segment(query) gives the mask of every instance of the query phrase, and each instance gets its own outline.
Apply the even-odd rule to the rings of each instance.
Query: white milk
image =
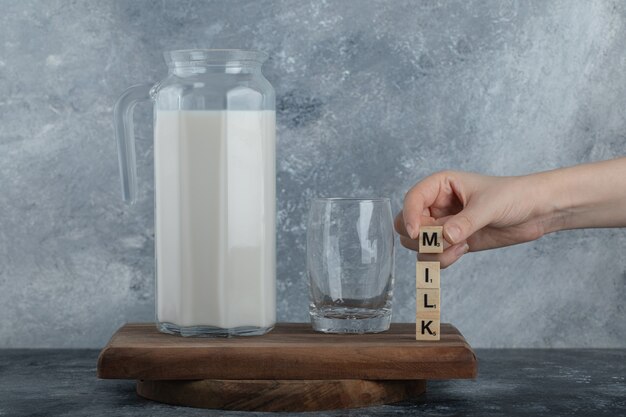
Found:
[[[226,329],[244,326],[271,327],[275,321],[275,111],[162,111],[156,113],[155,138],[155,170],[157,289],[157,321],[182,326],[212,326]]]

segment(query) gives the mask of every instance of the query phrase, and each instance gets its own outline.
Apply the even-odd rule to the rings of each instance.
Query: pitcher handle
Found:
[[[150,99],[151,84],[143,84],[130,87],[122,94],[116,103],[114,109],[114,120],[116,140],[117,144],[119,165],[123,198],[126,203],[134,204],[137,197],[137,173],[135,149],[135,140],[133,118],[133,111],[136,104]]]

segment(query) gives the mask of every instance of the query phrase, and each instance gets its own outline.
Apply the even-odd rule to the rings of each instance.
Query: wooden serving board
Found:
[[[415,323],[393,323],[389,331],[377,334],[355,335],[322,334],[314,332],[308,323],[283,323],[264,336],[228,338],[187,338],[160,333],[153,324],[127,324],[117,331],[99,356],[97,372],[101,379],[138,379],[138,395],[166,403],[212,408],[266,411],[304,411],[356,407],[404,400],[423,393],[426,379],[459,379],[476,378],[477,362],[474,352],[457,329],[449,324],[441,324],[441,341],[421,342],[415,340]]]

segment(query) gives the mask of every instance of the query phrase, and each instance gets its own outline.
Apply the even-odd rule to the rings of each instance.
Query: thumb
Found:
[[[443,226],[443,230],[444,238],[451,244],[456,244],[466,240],[474,233],[490,223],[490,215],[484,208],[480,208],[470,204],[463,209],[462,211],[448,219]]]

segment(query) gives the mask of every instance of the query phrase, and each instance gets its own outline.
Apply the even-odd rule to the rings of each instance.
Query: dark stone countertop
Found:
[[[430,381],[426,394],[413,401],[369,408],[305,414],[331,416],[531,416],[543,415],[556,416],[626,416],[626,349],[614,350],[589,350],[571,349],[549,350],[478,350],[479,372],[478,380],[442,381]],[[196,409],[170,406],[142,399],[134,393],[134,381],[122,380],[100,380],[96,378],[96,361],[98,352],[93,350],[0,350],[0,416],[170,416],[175,415],[196,416],[267,416],[269,413],[246,413]],[[278,413],[283,417],[297,413]]]

